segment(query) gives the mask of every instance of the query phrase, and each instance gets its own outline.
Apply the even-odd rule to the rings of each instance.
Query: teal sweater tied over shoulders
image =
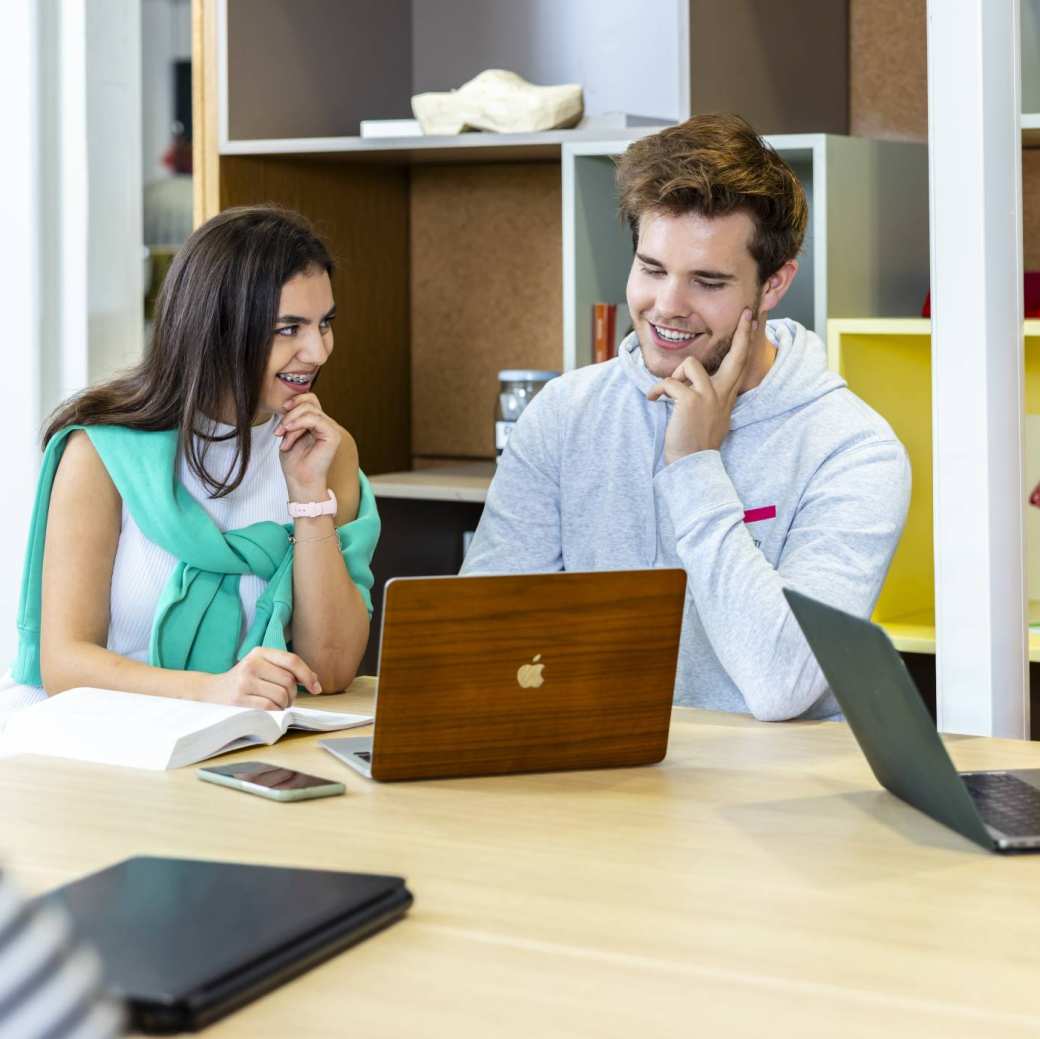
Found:
[[[159,668],[224,673],[257,646],[286,650],[285,632],[292,615],[292,525],[266,521],[222,533],[199,502],[190,495],[176,476],[178,431],[141,431],[118,426],[71,426],[54,435],[44,452],[23,572],[18,615],[19,649],[11,674],[17,682],[39,687],[42,571],[48,513],[54,477],[69,435],[79,428],[87,434],[132,517],[146,537],[179,560],[157,604],[151,635],[149,663]],[[336,529],[346,567],[371,616],[372,559],[381,526],[371,487],[361,472],[358,518]],[[257,603],[255,617],[240,646],[237,641],[243,620],[238,588],[241,574],[257,574],[269,583]]]

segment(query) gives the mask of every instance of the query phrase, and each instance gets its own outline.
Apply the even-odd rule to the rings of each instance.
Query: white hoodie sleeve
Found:
[[[867,617],[873,609],[901,533],[909,503],[911,475],[905,449],[895,440],[871,439],[838,452],[824,461],[803,493],[775,569],[763,555],[743,522],[744,507],[717,451],[699,451],[664,468],[655,476],[655,492],[669,511],[677,539],[677,551],[688,576],[688,588],[714,652],[758,720],[784,720],[804,714],[828,688],[824,678],[781,591],[786,586],[857,616]]]

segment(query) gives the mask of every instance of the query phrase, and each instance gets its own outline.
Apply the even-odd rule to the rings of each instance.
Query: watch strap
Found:
[[[337,508],[337,502],[334,492],[329,488],[327,500],[320,502],[295,502],[291,501],[287,503],[289,516],[293,518],[313,518],[325,515],[335,515]]]

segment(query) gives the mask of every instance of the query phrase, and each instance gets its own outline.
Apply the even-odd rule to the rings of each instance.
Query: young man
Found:
[[[676,687],[676,704],[750,713],[765,720],[834,717],[839,709],[781,593],[789,586],[854,614],[869,616],[902,530],[909,501],[910,473],[906,452],[886,422],[849,391],[841,378],[827,369],[824,345],[817,336],[792,320],[765,321],[791,286],[809,214],[803,190],[790,168],[737,116],[700,116],[633,143],[618,165],[621,210],[632,229],[636,249],[626,295],[635,329],[612,361],[574,371],[549,383],[526,409],[508,441],[463,573],[683,567],[688,587]]]

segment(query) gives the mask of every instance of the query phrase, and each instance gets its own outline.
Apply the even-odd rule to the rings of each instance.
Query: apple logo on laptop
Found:
[[[518,669],[517,676],[518,685],[522,688],[537,688],[542,686],[544,680],[542,673],[545,665],[539,662],[541,659],[541,654],[537,654],[533,659],[532,663],[523,665]]]

